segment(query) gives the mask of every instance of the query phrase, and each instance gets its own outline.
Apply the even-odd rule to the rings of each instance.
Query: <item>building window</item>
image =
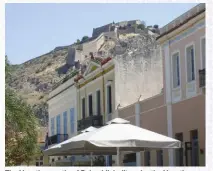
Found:
[[[43,166],[43,162],[40,162],[40,166]]]
[[[205,63],[206,53],[206,42],[205,38],[202,38],[201,41],[201,46],[202,60],[202,69],[206,68],[205,67]]]
[[[191,147],[192,150],[191,151],[191,166],[199,166],[199,153],[198,138],[198,130],[192,130],[191,132],[190,130],[191,145],[192,149]]]
[[[179,54],[180,53],[177,53],[172,56],[173,71],[173,88],[176,88],[180,86],[180,65],[179,67],[180,63],[179,59],[180,61]]]
[[[64,130],[64,134],[67,134],[67,113],[66,110],[63,114],[63,122]]]
[[[70,111],[70,119],[71,133],[73,134],[75,131],[75,113],[74,108],[71,108]]]
[[[107,108],[108,114],[111,114],[112,112],[112,97],[111,86],[109,86],[111,85],[107,86]]]
[[[85,98],[83,98],[82,101],[82,119],[85,119],[86,112],[85,109]]]
[[[144,165],[146,166],[150,166],[150,151],[145,151],[144,154]]]
[[[88,100],[89,114],[89,116],[92,116],[93,114],[93,106],[92,95],[93,94],[89,95]]]
[[[187,57],[186,56],[187,60],[187,81],[190,82],[195,80],[195,56],[194,49],[193,45],[191,46],[186,49],[186,53]]]
[[[59,158],[58,156],[58,160],[61,160],[60,156]]]
[[[36,162],[36,166],[39,166],[39,162]]]
[[[54,135],[55,125],[55,118],[51,118],[51,135]]]
[[[52,160],[53,163],[55,161],[53,157]]]
[[[101,99],[100,90],[96,91],[96,95],[97,109],[97,115],[101,115]]]
[[[163,166],[163,150],[157,150],[157,166]]]
[[[183,166],[183,158],[184,160],[183,148],[182,147],[180,148],[175,150],[176,162],[176,166]],[[175,136],[176,139],[182,142],[183,142],[183,133],[176,133]]]
[[[57,134],[60,134],[60,113],[57,117]]]

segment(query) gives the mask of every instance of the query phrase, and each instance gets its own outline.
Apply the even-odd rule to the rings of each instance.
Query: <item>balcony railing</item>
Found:
[[[68,139],[68,134],[57,134],[49,137],[48,136],[46,137],[45,148],[49,148],[47,147],[49,146],[60,143]]]
[[[101,115],[94,115],[96,116],[91,116],[84,119],[78,121],[78,131],[80,131],[89,127],[90,126],[98,127],[103,126],[103,116]]]
[[[199,84],[200,88],[205,87],[205,69],[201,69],[203,70],[199,70]]]

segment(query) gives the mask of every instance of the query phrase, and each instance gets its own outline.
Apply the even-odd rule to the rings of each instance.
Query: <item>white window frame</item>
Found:
[[[195,43],[193,42],[190,43],[185,46],[185,63],[186,77],[186,83],[191,83],[196,81],[197,74],[196,71],[196,54]],[[188,76],[187,61],[187,48],[191,47],[189,46],[192,46],[194,50],[194,75],[195,79],[191,81],[188,81]]]
[[[206,67],[204,63],[203,65],[203,61],[202,48],[202,41],[204,38],[206,43],[206,38],[205,36],[201,36],[200,39],[200,55],[201,59],[200,57],[201,63],[201,69],[204,69]],[[205,50],[205,62],[206,60],[206,49]],[[205,45],[206,48],[206,44]]]
[[[44,157],[43,155],[43,160],[40,159],[41,156],[39,156],[39,160],[37,157],[35,161],[37,163],[38,161],[39,165],[38,166],[44,166]],[[43,164],[41,165],[41,161]]]
[[[181,78],[181,65],[180,58],[181,60],[180,55],[180,50],[178,50],[174,51],[171,55],[171,67],[172,75],[171,73],[172,81],[172,90],[176,90],[181,88],[181,81],[182,83]],[[173,65],[173,56],[176,54],[178,54],[179,60],[179,79],[180,85],[174,88],[174,84],[173,77],[174,73],[173,75],[174,70]]]

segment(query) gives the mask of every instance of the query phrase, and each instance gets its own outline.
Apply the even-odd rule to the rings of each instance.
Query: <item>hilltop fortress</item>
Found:
[[[125,35],[133,33],[136,34],[151,34],[151,35],[160,33],[159,32],[158,24],[153,27],[151,26],[146,27],[145,22],[138,20],[131,20],[129,21],[124,21],[116,23],[113,22],[109,24],[97,28],[93,28],[92,37],[89,38],[83,42],[77,43],[70,47],[68,53],[67,58],[66,65],[71,67],[75,66],[76,67],[80,67],[80,65],[86,58],[90,56],[90,53],[97,57],[104,57],[108,56],[110,52],[106,51],[103,50],[103,47],[106,42],[111,42],[109,43],[111,46],[115,45],[118,40],[119,42],[119,36],[121,35]],[[119,49],[119,47],[115,47],[115,48]]]

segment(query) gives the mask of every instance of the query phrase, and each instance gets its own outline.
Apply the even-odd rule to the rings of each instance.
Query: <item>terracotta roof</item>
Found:
[[[76,82],[77,82],[84,77],[82,75],[78,75],[74,80]]]
[[[101,65],[103,65],[107,63],[109,62],[107,61],[109,61],[113,58],[110,57],[108,57],[106,58],[101,61]]]
[[[113,58],[109,57],[105,58],[98,57],[94,57],[90,60],[102,66],[106,64],[107,62],[108,64],[108,60],[109,61]],[[78,74],[74,80],[76,82],[77,82],[84,77],[83,76],[82,74]]]

